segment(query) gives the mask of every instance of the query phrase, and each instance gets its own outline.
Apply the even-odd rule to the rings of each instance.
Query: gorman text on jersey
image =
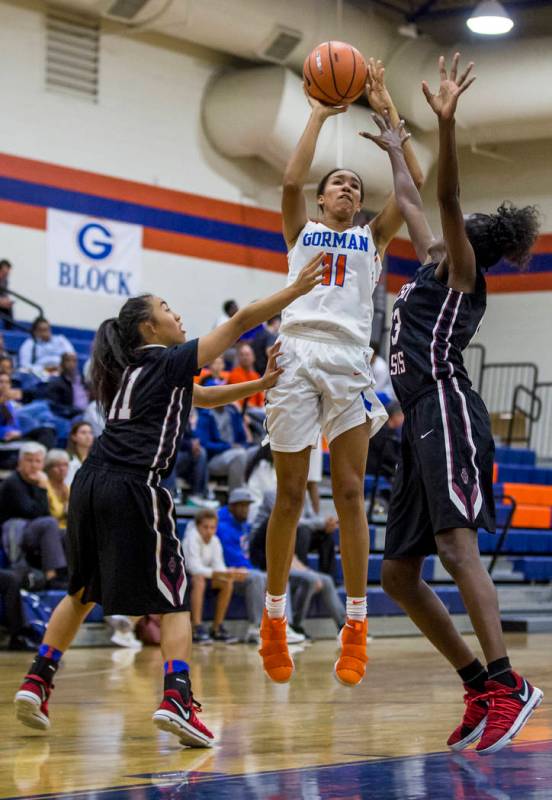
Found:
[[[303,234],[302,245],[307,246],[337,248],[369,252],[369,237],[346,232],[326,231],[316,231],[314,232],[307,232]]]

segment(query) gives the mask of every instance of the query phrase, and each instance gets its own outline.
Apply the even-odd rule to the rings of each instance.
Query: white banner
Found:
[[[48,286],[55,289],[105,296],[125,298],[140,293],[142,257],[142,227],[51,209],[47,210],[47,276]]]

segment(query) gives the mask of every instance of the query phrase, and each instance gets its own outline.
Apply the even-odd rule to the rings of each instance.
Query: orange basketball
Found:
[[[367,66],[363,56],[357,49],[347,43],[336,41],[329,41],[318,45],[309,55],[304,63],[303,72],[304,82],[309,95],[328,105],[339,105],[352,103],[363,92],[367,78]]]

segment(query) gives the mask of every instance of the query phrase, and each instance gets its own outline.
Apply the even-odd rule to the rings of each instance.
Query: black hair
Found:
[[[144,344],[139,327],[141,323],[148,321],[152,318],[152,295],[144,294],[127,300],[121,308],[118,317],[105,320],[98,329],[94,342],[91,367],[91,381],[98,404],[102,412],[107,415],[118,390],[123,372],[135,359],[137,348]]]
[[[231,309],[235,307],[237,308],[237,303],[235,300],[231,299],[224,302],[223,307],[223,309],[226,314],[230,314]]]
[[[335,168],[322,177],[317,187],[316,193],[318,197],[324,193],[327,183],[331,176],[335,173],[345,171],[353,173],[357,178],[360,184],[360,201],[362,202],[364,199],[364,185],[362,180],[360,176],[353,170],[346,168]],[[318,208],[322,209],[322,204],[318,204]]]
[[[247,483],[260,462],[264,460],[268,461],[269,463],[273,463],[273,458],[271,449],[269,444],[261,446],[246,468],[244,479],[245,483]]]
[[[469,216],[465,223],[466,232],[474,250],[476,262],[481,269],[487,270],[504,258],[520,270],[526,269],[530,259],[530,251],[539,233],[540,215],[536,206],[528,206],[518,208],[508,201],[504,201],[494,214],[477,213]]]
[[[43,316],[39,316],[33,320],[31,327],[31,336],[34,338],[37,329],[40,324],[45,323],[50,324],[48,320],[44,317]]]
[[[12,265],[10,261],[6,259],[1,259],[0,262],[0,270],[2,267],[6,267],[9,269],[13,268],[12,267]]]

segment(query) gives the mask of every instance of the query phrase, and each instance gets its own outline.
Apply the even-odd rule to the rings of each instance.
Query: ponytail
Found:
[[[151,319],[152,314],[151,295],[142,295],[126,301],[119,313],[118,317],[105,320],[98,329],[94,342],[91,369],[91,380],[93,393],[103,414],[107,416],[120,385],[123,372],[135,360],[137,348],[144,344],[140,329],[140,324]]]

